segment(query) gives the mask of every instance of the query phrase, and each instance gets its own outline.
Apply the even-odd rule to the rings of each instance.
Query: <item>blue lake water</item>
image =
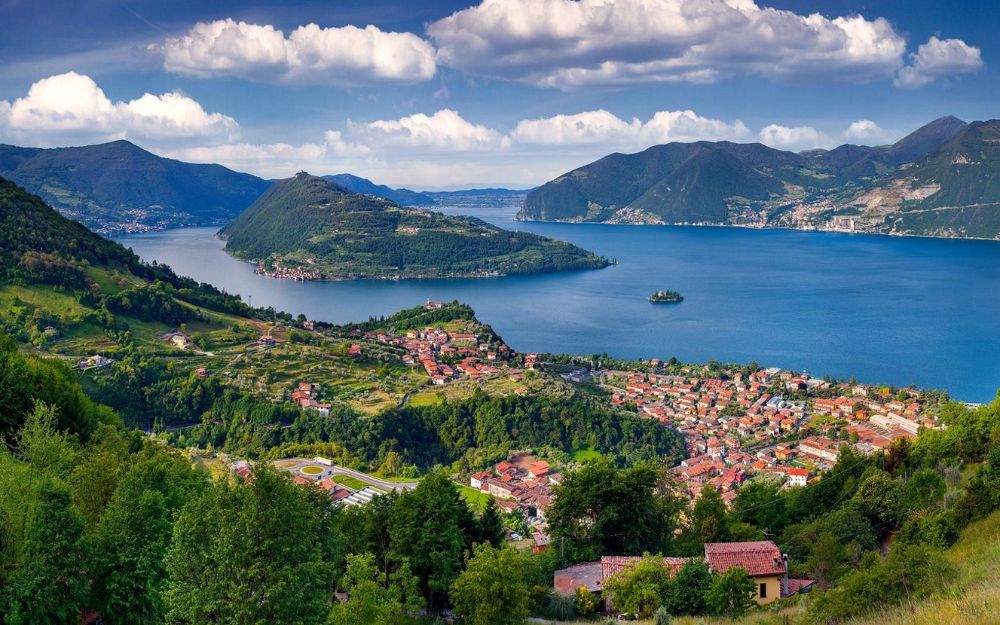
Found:
[[[465,301],[517,350],[586,354],[603,353],[626,358],[675,357],[685,361],[756,362],[867,382],[940,388],[965,401],[989,402],[1000,387],[1000,243],[713,227],[582,225],[513,222],[511,207],[479,209],[475,214],[496,224],[567,240],[620,262],[603,270],[475,280],[292,282],[255,276],[250,265],[227,256],[211,228],[181,229],[118,239],[145,259],[168,264],[176,271],[242,296],[245,301],[331,322],[362,320],[435,299]],[[676,305],[650,304],[647,295],[660,288],[680,291],[686,300]],[[465,207],[444,212],[471,212]]]

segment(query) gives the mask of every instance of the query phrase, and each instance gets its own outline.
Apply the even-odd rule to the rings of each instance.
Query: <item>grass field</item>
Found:
[[[572,457],[575,462],[584,462],[598,460],[603,457],[603,454],[595,449],[589,448],[575,450],[572,455]]]
[[[377,490],[383,490],[383,489],[373,486],[354,477],[346,475],[336,475],[331,478],[337,483],[356,491],[368,487],[374,488]]]
[[[435,406],[444,402],[444,395],[436,391],[425,391],[411,395],[407,403],[408,406],[417,407]]]
[[[479,512],[483,511],[488,504],[491,498],[488,494],[464,485],[458,485],[459,491],[463,499],[468,503],[470,507]]]

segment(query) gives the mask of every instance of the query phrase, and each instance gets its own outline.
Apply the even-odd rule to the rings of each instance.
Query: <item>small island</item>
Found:
[[[679,293],[675,291],[665,290],[667,291],[662,290],[654,292],[648,299],[651,303],[677,303],[683,301],[683,296]]]

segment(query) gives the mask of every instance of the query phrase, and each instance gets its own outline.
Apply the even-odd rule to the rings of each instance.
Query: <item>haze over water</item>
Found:
[[[585,225],[514,222],[511,207],[471,209],[467,206],[440,211],[476,215],[503,227],[529,231],[570,241],[620,262],[603,270],[475,280],[292,282],[255,276],[252,266],[226,255],[212,228],[180,229],[118,239],[145,259],[168,264],[177,272],[243,296],[244,301],[334,323],[362,320],[432,300],[458,300],[471,304],[479,316],[518,350],[583,354],[603,353],[626,358],[676,357],[684,361],[758,362],[763,365],[806,370],[815,376],[856,377],[859,381],[946,389],[959,400],[981,402],[991,400],[1000,386],[1000,243],[990,242],[711,227]],[[679,291],[687,299],[677,305],[649,304],[647,297],[659,288]]]

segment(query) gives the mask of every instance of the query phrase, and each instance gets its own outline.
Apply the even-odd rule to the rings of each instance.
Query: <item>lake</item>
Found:
[[[145,259],[169,264],[177,272],[237,294],[254,304],[335,323],[368,319],[433,299],[465,301],[516,350],[585,354],[605,353],[624,358],[676,357],[684,361],[750,362],[862,381],[945,389],[961,401],[988,402],[1000,387],[1000,243],[990,242],[735,228],[521,223],[513,221],[514,203],[502,202],[472,210],[468,205],[439,209],[445,212],[473,214],[498,225],[567,240],[620,262],[603,270],[472,280],[293,282],[256,276],[252,266],[227,255],[213,228],[191,228],[122,237],[118,240]],[[686,300],[679,304],[650,304],[646,297],[659,289],[680,291]]]

